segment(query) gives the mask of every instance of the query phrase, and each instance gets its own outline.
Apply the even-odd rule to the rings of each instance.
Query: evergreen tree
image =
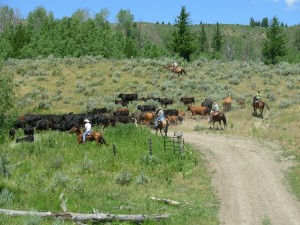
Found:
[[[297,50],[298,51],[300,51],[300,30],[298,29],[295,34],[294,43]]]
[[[214,34],[213,33],[212,48],[214,49],[214,53],[220,53],[222,48],[223,40],[223,38],[220,31],[219,24],[218,22],[216,25],[216,28]]]
[[[1,70],[2,70],[2,63],[0,66],[0,74],[1,72],[0,81],[0,130],[1,128],[0,137],[0,143],[3,143],[7,134],[8,133],[4,131],[8,131],[10,126],[11,121],[10,117],[11,117],[10,113],[12,112],[14,106],[14,102],[15,96],[14,91],[13,76],[7,74],[3,74]]]
[[[186,10],[185,6],[183,6],[180,14],[175,20],[175,30],[172,35],[173,39],[171,45],[172,51],[188,61],[190,61],[190,57],[191,55],[195,50],[194,38],[190,28],[191,24],[190,17],[190,13],[186,12]]]
[[[286,41],[286,37],[284,33],[283,34],[283,29],[280,25],[277,16],[273,17],[273,18],[269,27],[266,34],[267,38],[263,44],[263,46],[262,53],[265,58],[265,63],[269,63],[274,64],[278,62],[278,57],[285,56],[286,54],[286,46],[285,48]]]
[[[250,27],[254,28],[255,26],[255,22],[253,17],[250,18],[250,24],[249,22]]]
[[[199,42],[200,44],[199,48],[200,52],[208,52],[209,48],[209,45],[206,33],[204,28],[204,24],[202,24],[199,38]]]
[[[267,17],[263,18],[263,19],[261,23],[261,27],[268,27],[269,25],[269,21]]]

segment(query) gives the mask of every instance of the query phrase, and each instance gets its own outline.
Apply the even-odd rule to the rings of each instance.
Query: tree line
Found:
[[[120,10],[116,17],[118,21],[114,24],[108,22],[109,11],[106,9],[101,9],[99,13],[91,16],[88,9],[80,9],[75,12],[69,17],[64,17],[61,19],[54,19],[53,12],[47,12],[45,8],[41,7],[37,7],[33,12],[30,12],[25,20],[20,19],[17,12],[7,6],[0,7],[0,46],[1,50],[0,55],[1,59],[16,58],[27,58],[46,57],[50,56],[57,57],[78,57],[87,55],[92,56],[100,56],[104,58],[113,58],[117,59],[134,58],[149,58],[166,57],[181,58],[188,61],[199,58],[203,56],[210,59],[218,59],[223,58],[227,60],[236,59],[233,43],[225,39],[222,33],[221,26],[217,23],[214,30],[213,35],[209,37],[206,32],[206,25],[200,24],[201,27],[200,32],[195,32],[191,23],[191,15],[186,10],[185,6],[182,6],[180,14],[175,19],[174,25],[163,25],[155,24],[155,26],[168,26],[168,32],[158,34],[160,41],[156,41],[155,38],[145,35],[145,23],[138,22],[134,22],[134,15],[128,10]],[[261,54],[260,59],[267,63],[275,63],[288,53],[286,45],[287,39],[284,32],[285,27],[279,21],[276,16],[271,20],[265,17],[259,25],[266,28],[266,39],[261,50]],[[294,42],[299,55],[300,43],[300,32],[297,31]],[[251,17],[249,26],[254,28],[257,24]]]

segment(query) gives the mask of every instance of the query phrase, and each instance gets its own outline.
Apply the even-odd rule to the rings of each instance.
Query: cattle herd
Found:
[[[154,105],[148,105],[146,104],[137,106],[137,111],[133,113],[129,113],[128,104],[132,101],[142,100],[146,102],[151,99],[159,102],[162,106],[166,107],[173,104],[173,99],[163,98],[143,97],[139,99],[137,94],[118,94],[118,99],[114,100],[116,104],[120,104],[124,107],[119,107],[116,111],[110,112],[105,108],[94,108],[91,112],[78,114],[71,113],[58,115],[54,114],[30,114],[20,115],[9,132],[12,141],[15,137],[15,130],[20,128],[24,130],[25,137],[16,139],[16,142],[20,142],[24,141],[29,142],[34,142],[34,131],[39,132],[45,130],[63,131],[61,132],[69,131],[74,126],[84,127],[84,119],[89,119],[94,126],[97,125],[104,129],[110,126],[114,127],[117,123],[121,123],[125,124],[130,123],[136,123],[149,125],[153,125],[154,123],[157,107]],[[195,114],[204,115],[209,114],[210,110],[212,107],[212,99],[206,99],[202,103],[199,109],[195,106],[197,108],[196,112],[191,106],[195,103],[195,97],[189,97],[187,98],[181,98],[180,102],[188,106],[187,112],[189,109],[194,117]],[[176,124],[181,123],[185,116],[185,112],[177,109],[164,109],[165,116],[170,123]]]

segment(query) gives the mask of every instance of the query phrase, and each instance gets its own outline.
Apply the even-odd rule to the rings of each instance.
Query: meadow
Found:
[[[200,60],[189,62],[179,61],[179,65],[187,71],[187,76],[178,76],[165,69],[165,65],[170,64],[173,60],[168,58],[156,59],[109,60],[98,57],[66,58],[61,59],[50,57],[45,59],[25,60],[10,59],[5,62],[2,72],[13,76],[16,89],[16,109],[18,113],[49,113],[60,114],[72,112],[77,113],[87,112],[95,108],[107,107],[110,111],[119,107],[113,103],[119,93],[138,93],[139,97],[169,97],[175,101],[174,105],[168,107],[186,110],[186,106],[179,102],[180,97],[195,97],[196,105],[200,105],[205,98],[210,97],[222,105],[222,100],[230,94],[233,99],[232,110],[227,113],[228,128],[218,134],[252,137],[262,142],[266,140],[277,143],[284,149],[284,156],[290,158],[296,162],[295,166],[289,170],[288,176],[293,190],[300,200],[300,168],[299,164],[300,146],[299,134],[300,120],[300,65],[284,63],[269,65],[253,61],[247,62],[233,61],[229,62]],[[92,213],[93,208],[101,212],[120,214],[153,214],[168,213],[172,215],[170,220],[159,222],[163,224],[217,224],[218,202],[210,184],[210,176],[206,169],[206,164],[199,153],[187,144],[184,156],[163,150],[162,139],[154,135],[144,126],[139,127],[120,125],[115,128],[106,129],[105,134],[110,144],[115,143],[118,150],[118,157],[114,156],[111,145],[99,147],[92,143],[84,146],[76,146],[75,136],[67,133],[59,133],[50,131],[37,134],[35,143],[24,143],[17,145],[9,141],[1,147],[1,171],[3,178],[0,183],[1,191],[0,204],[2,208],[44,211],[61,211],[59,196],[63,193],[68,199],[68,211]],[[268,103],[270,110],[265,110],[263,119],[252,116],[252,98],[257,90],[261,90],[264,101]],[[2,215],[0,223],[21,224],[66,224],[69,222],[50,221],[37,218],[10,218]],[[150,199],[151,196],[172,199],[183,203],[179,207],[163,205]],[[206,125],[196,123],[191,129],[200,132],[209,132]],[[153,139],[153,158],[148,155],[148,137]],[[242,109],[235,103],[238,98],[246,99],[246,107]],[[135,113],[137,104],[145,104],[141,100],[129,105],[130,111]],[[158,105],[156,101],[150,101],[146,103]],[[18,136],[23,136],[19,130]]]

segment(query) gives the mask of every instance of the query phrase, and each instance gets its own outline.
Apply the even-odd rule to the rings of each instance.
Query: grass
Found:
[[[152,60],[148,59],[116,60],[82,58],[55,58],[32,60],[8,60],[4,65],[2,72],[14,75],[16,89],[18,113],[52,113],[57,114],[73,112],[77,113],[86,112],[94,107],[100,108],[105,107],[111,110],[117,109],[114,101],[119,93],[138,93],[139,97],[170,97],[176,102],[170,107],[186,111],[186,107],[179,102],[180,97],[195,97],[196,105],[200,105],[205,98],[211,97],[222,107],[222,99],[231,94],[233,99],[232,110],[226,113],[228,128],[221,133],[255,138],[262,141],[267,140],[279,144],[284,151],[284,157],[292,157],[296,164],[289,172],[290,184],[300,200],[299,164],[300,144],[298,132],[300,125],[300,103],[299,98],[300,64],[281,63],[276,65],[267,65],[257,62],[243,62],[233,61],[229,62],[196,60],[190,63],[180,62],[181,66],[187,71],[187,76],[177,76],[162,67],[174,60],[166,58]],[[198,163],[187,163],[163,154],[151,162],[147,153],[147,140],[142,144],[135,140],[149,136],[138,132],[130,138],[123,136],[122,130],[117,130],[117,134],[112,130],[107,130],[106,134],[111,143],[117,143],[118,158],[113,158],[112,148],[102,147],[96,152],[92,143],[86,149],[74,146],[74,137],[67,134],[47,133],[40,136],[40,140],[32,145],[2,146],[6,161],[11,165],[22,162],[20,166],[8,168],[13,172],[19,169],[31,171],[35,166],[40,174],[32,176],[23,173],[16,176],[21,180],[6,184],[13,193],[29,194],[22,188],[23,182],[28,188],[37,184],[45,185],[39,191],[41,200],[30,200],[34,195],[22,200],[35,202],[21,205],[36,209],[59,210],[58,196],[62,191],[76,189],[76,195],[67,197],[70,210],[91,212],[89,206],[112,213],[145,212],[162,212],[166,208],[148,200],[149,193],[176,200],[191,202],[179,210],[174,208],[177,222],[186,220],[190,222],[185,224],[199,224],[198,215],[206,215],[203,224],[216,224],[217,208],[201,156],[193,155]],[[264,99],[271,109],[264,112],[264,119],[252,117],[251,97],[260,89]],[[246,100],[246,109],[240,109],[235,100],[242,97]],[[137,104],[145,104],[142,100],[129,104],[130,111],[135,113]],[[195,120],[194,130],[202,132],[206,129]],[[48,159],[43,165],[38,165],[39,154]],[[48,193],[55,191],[47,205]],[[12,160],[12,153],[17,154],[18,159]],[[137,196],[127,201],[128,194]],[[167,160],[165,165],[159,164],[160,160]],[[108,181],[112,182],[109,187],[104,186]],[[95,196],[100,196],[100,202],[95,200]],[[21,199],[18,194],[14,201]],[[158,145],[159,152],[164,147]],[[172,179],[167,175],[173,173]],[[202,174],[198,178],[199,170]],[[85,199],[87,203],[80,203]],[[145,147],[139,150],[140,145]]]
[[[60,197],[62,193],[67,200],[67,208],[70,212],[93,213],[94,208],[100,212],[118,214],[160,214],[167,213],[172,215],[168,221],[154,224],[199,224],[199,220],[206,224],[217,224],[217,217],[218,203],[210,187],[210,179],[206,172],[204,164],[197,152],[187,145],[184,157],[175,153],[171,150],[164,151],[162,137],[154,135],[145,127],[136,127],[132,125],[119,125],[115,128],[108,128],[105,132],[105,136],[110,146],[98,146],[94,143],[76,146],[76,136],[67,133],[55,132],[44,132],[37,135],[35,143],[23,143],[19,144],[9,143],[1,149],[2,162],[1,171],[9,171],[9,175],[2,174],[3,178],[0,183],[0,207],[23,210],[51,211],[56,212],[63,211],[60,207]],[[1,216],[2,224],[17,224],[24,223],[29,224],[35,218],[12,218],[5,216]],[[168,198],[181,202],[180,206],[165,205],[151,200],[152,196],[160,198]],[[151,137],[153,152],[150,157],[148,142]],[[55,222],[47,220],[39,220],[37,224],[50,224]],[[114,156],[112,144],[116,146],[118,156]],[[152,224],[150,221],[145,224]]]

